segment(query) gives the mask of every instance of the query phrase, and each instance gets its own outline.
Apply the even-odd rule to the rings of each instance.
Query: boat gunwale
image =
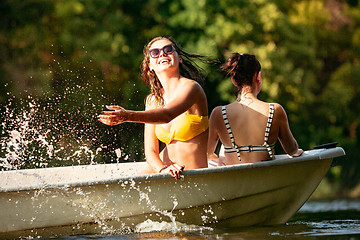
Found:
[[[345,155],[344,149],[340,147],[328,149],[320,149],[305,151],[302,156],[293,158],[285,157],[287,155],[278,155],[284,158],[267,161],[252,163],[247,163],[235,165],[212,167],[197,169],[183,171],[182,174],[183,179],[187,176],[200,175],[233,171],[236,171],[244,169],[251,169],[268,167],[273,166],[277,166],[300,162],[310,161],[314,160],[331,159]],[[89,186],[127,182],[133,182],[147,181],[159,179],[172,179],[176,181],[173,177],[168,174],[162,173],[155,174],[146,174],[133,176],[117,177],[106,180],[85,181],[81,182],[81,181],[51,184],[42,183],[40,186],[37,182],[36,184],[16,187],[0,187],[0,192],[12,192],[27,191],[49,189],[57,189],[77,187]],[[80,165],[76,166],[66,166],[69,167],[79,167],[90,166],[88,165]],[[20,170],[10,170],[13,171],[18,171],[35,170],[33,169],[24,169]],[[125,164],[135,164],[133,163],[116,163],[116,165]],[[110,165],[112,164],[99,164],[92,166]],[[56,167],[50,169],[61,168],[65,168],[63,167]],[[2,171],[0,174],[6,172],[10,172],[8,171]],[[142,164],[145,162],[138,162],[138,164]],[[40,168],[39,170],[45,169],[47,168]]]

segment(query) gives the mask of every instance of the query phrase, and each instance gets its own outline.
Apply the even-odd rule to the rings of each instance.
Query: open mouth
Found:
[[[170,62],[171,61],[167,59],[163,59],[159,61],[159,64],[166,64]]]

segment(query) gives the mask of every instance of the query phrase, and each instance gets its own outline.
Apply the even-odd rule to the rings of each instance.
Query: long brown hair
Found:
[[[201,73],[205,71],[195,63],[194,58],[203,62],[208,62],[203,55],[192,54],[188,53],[182,49],[180,47],[173,38],[169,37],[164,37],[160,36],[152,39],[151,41],[146,44],[143,50],[144,58],[140,66],[141,72],[142,77],[146,84],[150,87],[151,91],[148,97],[154,97],[158,103],[162,105],[164,102],[162,94],[162,90],[163,88],[154,70],[150,70],[149,64],[150,60],[149,50],[153,43],[159,40],[167,39],[167,40],[171,41],[176,51],[182,59],[182,63],[179,64],[180,75],[186,78],[188,78],[196,81],[202,85],[204,83],[204,79]]]

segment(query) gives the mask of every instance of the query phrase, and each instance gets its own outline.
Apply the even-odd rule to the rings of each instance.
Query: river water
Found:
[[[102,240],[129,239],[189,239],[193,240],[198,239],[221,239],[258,240],[262,239],[273,240],[297,239],[314,240],[360,240],[360,199],[336,199],[334,200],[308,201],[288,223],[284,225],[271,226],[265,227],[253,227],[230,229],[216,229],[193,226],[188,226],[151,222],[144,223],[138,230],[138,233],[108,235],[110,234],[90,235],[81,235],[60,237],[42,238],[45,239],[62,239],[66,240],[79,239],[98,239]]]

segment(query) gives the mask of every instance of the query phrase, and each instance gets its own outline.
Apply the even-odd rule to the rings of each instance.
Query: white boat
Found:
[[[104,225],[130,229],[149,219],[153,221],[174,221],[187,224],[205,226],[219,226],[234,227],[256,225],[272,225],[286,223],[308,199],[321,181],[331,165],[333,158],[345,155],[343,148],[336,148],[305,151],[301,157],[289,158],[285,155],[278,155],[275,160],[263,162],[184,171],[181,179],[177,180],[166,174],[140,175],[136,174],[147,164],[145,162],[78,166],[6,171],[0,172],[0,237],[25,235],[62,234],[90,233],[102,230]]]

